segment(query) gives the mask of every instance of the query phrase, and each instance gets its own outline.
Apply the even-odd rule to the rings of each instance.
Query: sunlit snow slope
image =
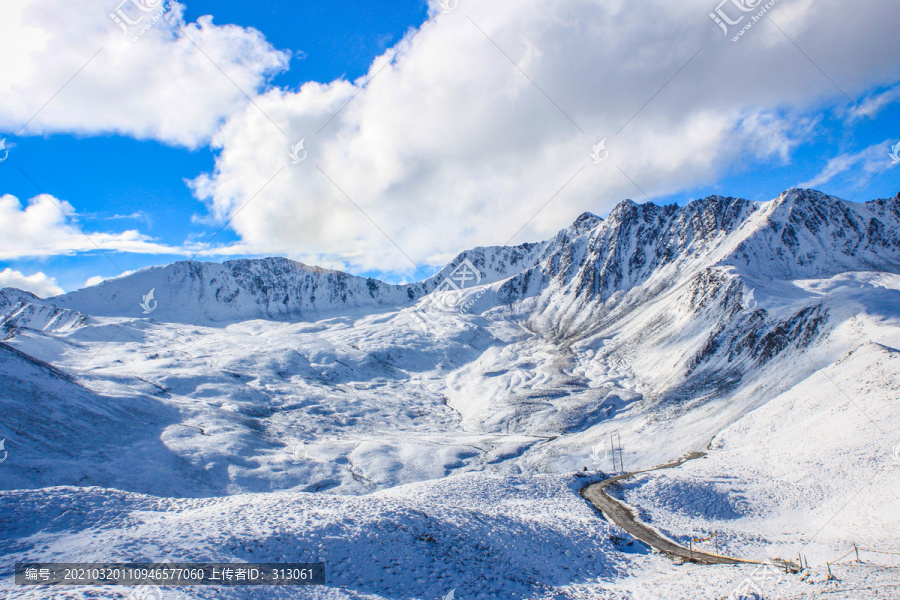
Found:
[[[680,207],[622,202],[605,220],[587,213],[545,243],[466,250],[428,281],[396,286],[278,258],[211,263],[183,262],[144,270],[45,301],[18,290],[0,290],[0,430],[9,459],[0,464],[0,488],[22,519],[46,520],[54,501],[92,504],[111,492],[79,491],[87,485],[118,489],[110,515],[137,511],[154,496],[202,499],[158,501],[175,516],[200,506],[199,521],[221,514],[232,520],[245,504],[298,502],[314,511],[336,511],[375,491],[372,519],[391,521],[393,490],[426,495],[415,511],[460,505],[435,493],[480,495],[497,482],[520,482],[525,495],[539,494],[544,481],[554,482],[545,499],[550,521],[583,505],[571,474],[584,468],[610,470],[609,435],[616,432],[626,469],[648,467],[709,446],[708,457],[638,479],[621,493],[667,534],[683,540],[698,528],[731,531],[724,544],[732,554],[762,558],[776,546],[789,556],[807,543],[824,560],[854,538],[885,546],[900,533],[894,502],[900,492],[900,464],[893,465],[890,452],[900,442],[897,365],[900,336],[900,197],[853,204],[812,190],[789,190],[766,204],[715,196]],[[423,579],[363,584],[364,574],[348,575],[339,584],[379,597],[432,597],[433,568],[406,551],[397,569],[420,565]],[[576,522],[552,527],[598,539],[552,546],[553,565],[586,551],[604,557],[622,555],[586,507]],[[520,581],[509,572],[498,587],[520,598],[567,585],[564,572],[537,571]],[[604,558],[581,568],[576,585],[615,585],[623,565]],[[833,525],[828,520],[848,502],[848,480],[861,487],[857,501],[871,510]],[[50,532],[37,524],[27,531],[7,531],[18,557],[29,556],[26,537]],[[492,517],[503,540],[522,527],[500,511]],[[111,541],[115,553],[133,552],[152,536],[139,528],[136,545]],[[226,556],[227,535],[196,556]],[[66,536],[78,538],[89,522],[60,525]],[[315,496],[257,496],[272,491],[319,493]],[[331,535],[310,525],[303,536]],[[99,516],[114,538],[120,527]],[[637,559],[648,569],[656,559],[639,555]],[[65,552],[50,544],[46,550],[58,558]]]

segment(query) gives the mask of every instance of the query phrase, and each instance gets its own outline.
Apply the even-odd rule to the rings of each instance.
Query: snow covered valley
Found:
[[[809,190],[789,190],[768,203],[713,196],[682,207],[622,202],[605,220],[587,213],[546,243],[465,251],[428,281],[396,286],[278,258],[220,263],[185,262],[147,269],[44,301],[20,290],[0,289],[0,431],[7,457],[0,465],[3,592],[11,598],[136,598],[134,589],[119,587],[24,589],[10,583],[16,562],[325,562],[329,574],[326,587],[164,587],[150,591],[160,598],[304,598],[437,599],[541,598],[682,599],[900,598],[900,197],[855,204]],[[697,450],[707,454],[675,468],[643,473],[610,489],[645,523],[683,546],[698,537],[701,549],[751,561],[806,559],[809,570],[761,575],[758,565],[678,564],[625,533],[580,496],[579,489],[616,471],[647,469]]]

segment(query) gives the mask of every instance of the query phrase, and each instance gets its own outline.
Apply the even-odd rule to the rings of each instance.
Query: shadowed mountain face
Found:
[[[80,385],[71,374],[0,342],[0,377],[3,381],[0,402],[7,432],[5,448],[12,460],[2,475],[3,489],[22,489],[63,483],[120,486],[127,480],[126,488],[147,493],[176,496],[206,494],[216,489],[205,471],[193,467],[168,449],[160,439],[160,434],[166,427],[178,422],[178,412],[145,394],[109,395]]]
[[[514,472],[569,469],[584,464],[596,438],[618,429],[636,467],[703,447],[721,429],[844,354],[878,339],[897,323],[900,301],[900,198],[853,204],[811,190],[790,190],[766,204],[716,195],[681,207],[623,202],[604,220],[587,212],[549,241],[512,247],[480,247],[462,253],[431,279],[399,286],[277,258],[210,263],[184,262],[148,269],[44,301],[19,290],[0,290],[0,335],[8,346],[2,358],[9,374],[28,365],[30,375],[0,382],[0,398],[16,415],[26,404],[75,410],[78,417],[57,413],[68,423],[85,423],[66,432],[65,443],[27,433],[25,417],[0,424],[12,447],[19,443],[21,462],[4,466],[2,487],[99,482],[141,491],[177,488],[186,496],[289,489],[356,493],[471,470]],[[126,405],[151,426],[132,432],[146,449],[139,455],[171,466],[177,486],[123,477],[43,471],[39,463],[74,456],[110,457],[134,424],[120,414]],[[59,377],[66,396],[44,389]]]

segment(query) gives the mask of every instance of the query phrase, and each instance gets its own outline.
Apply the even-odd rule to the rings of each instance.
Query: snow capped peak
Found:
[[[239,259],[224,261],[222,264],[236,272],[243,271],[269,272],[278,271],[299,271],[319,274],[330,273],[338,273],[338,271],[317,266],[308,265],[304,263],[283,257],[266,257],[257,259]],[[196,261],[183,261],[199,264],[203,264]]]
[[[846,201],[815,190],[791,189],[765,205],[758,218],[749,218],[744,239],[726,262],[757,271],[762,265],[768,277],[792,278],[817,277],[848,271],[877,270],[900,272],[900,210],[896,201],[886,200],[860,204]]]
[[[29,292],[13,288],[2,288],[0,292],[0,340],[17,329],[25,328],[37,330],[50,331],[71,330],[79,327],[89,322],[89,317],[76,311],[59,308],[53,305],[51,301],[42,299]]]
[[[186,261],[145,269],[43,302],[17,290],[0,290],[0,314],[7,313],[15,303],[46,304],[96,316],[114,316],[199,323],[253,319],[302,320],[328,312],[383,306],[401,308],[446,285],[464,268],[466,287],[501,284],[504,301],[566,289],[589,302],[637,287],[673,265],[692,273],[719,266],[735,267],[747,275],[788,279],[870,269],[900,272],[900,198],[876,200],[863,204],[847,202],[815,190],[789,189],[770,202],[756,203],[742,198],[714,195],[681,206],[621,201],[605,220],[587,211],[549,241],[511,246],[477,247],[460,253],[433,277],[417,283],[398,285],[305,264],[282,257],[231,260],[220,264]],[[154,293],[151,304],[141,302],[152,289]]]
[[[500,281],[534,267],[537,263],[548,242],[541,243],[526,243],[515,246],[505,246],[477,247],[460,253],[434,276],[425,282],[429,291],[438,286],[455,272],[468,263],[475,270],[477,277],[477,285],[486,285]]]
[[[396,306],[406,304],[424,293],[423,286],[399,286],[342,272],[309,266],[286,258],[266,258],[262,259],[242,259],[218,263],[183,261],[160,267],[152,267],[87,288],[54,298],[53,303],[58,306],[72,308],[91,315],[142,318],[191,323],[199,323],[256,319],[292,320],[303,319],[306,313],[315,314],[383,305]],[[142,305],[142,299],[154,289],[154,304]]]
[[[844,202],[838,198],[829,195],[817,190],[806,188],[790,188],[780,194],[775,201],[778,204],[801,205],[813,203],[817,202],[830,204]]]
[[[40,303],[44,301],[30,292],[15,288],[7,287],[5,288],[0,288],[0,314],[9,307],[19,302]]]
[[[590,212],[583,212],[572,224],[571,229],[580,232],[590,229],[592,229],[604,221],[602,218]]]
[[[639,204],[630,199],[625,199],[617,204],[610,212],[606,222],[620,222],[647,211],[653,212],[660,207],[650,202]]]

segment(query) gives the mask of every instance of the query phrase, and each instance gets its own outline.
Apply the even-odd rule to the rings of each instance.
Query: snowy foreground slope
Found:
[[[443,598],[453,588],[457,598],[726,598],[753,576],[754,568],[675,565],[607,523],[576,491],[613,468],[607,448],[615,431],[626,470],[651,467],[708,447],[707,456],[633,479],[613,491],[665,535],[682,542],[717,531],[720,552],[752,560],[807,556],[813,571],[766,581],[765,598],[900,598],[900,525],[900,198],[853,204],[810,190],[790,190],[766,204],[715,196],[681,207],[623,202],[604,220],[587,213],[546,243],[465,251],[432,279],[396,286],[280,259],[176,263],[139,272],[45,301],[18,290],[0,290],[0,431],[8,455],[0,469],[0,528],[4,573],[17,561],[325,561],[330,585],[308,588],[185,588],[160,590],[164,598]],[[127,597],[129,589],[71,589],[31,597]],[[865,565],[846,562],[855,542]],[[30,597],[3,580],[10,597]]]

